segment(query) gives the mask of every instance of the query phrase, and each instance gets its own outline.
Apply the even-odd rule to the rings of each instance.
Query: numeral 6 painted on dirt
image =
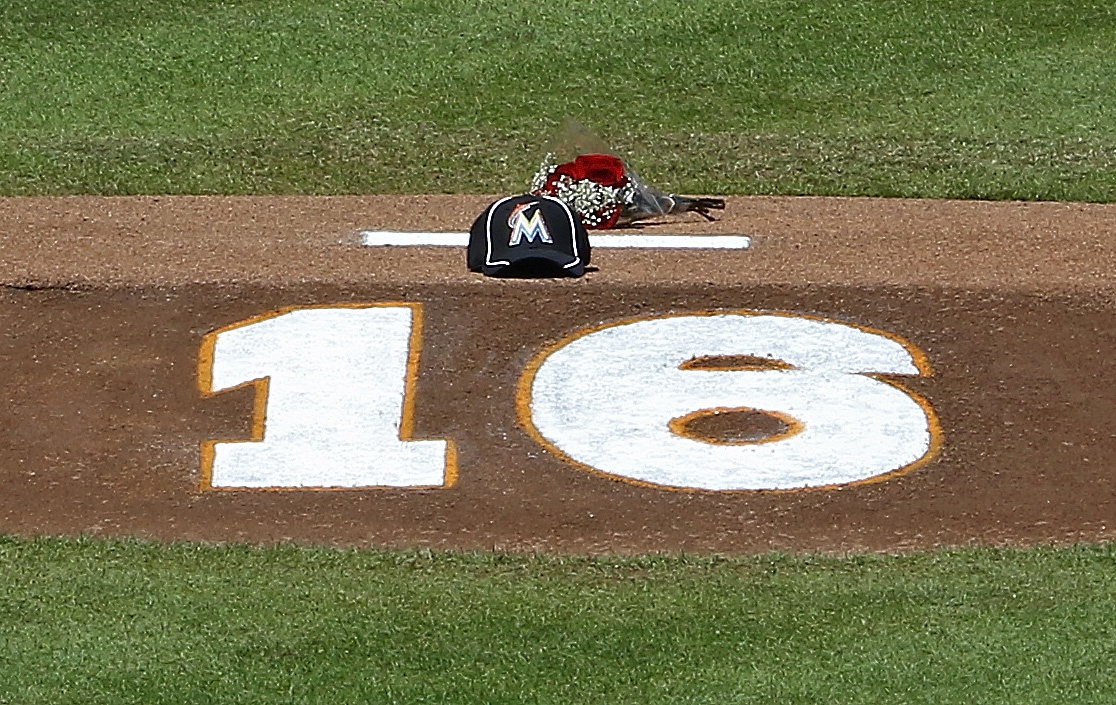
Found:
[[[540,444],[579,467],[631,482],[667,488],[717,491],[803,488],[858,482],[906,470],[934,455],[942,436],[931,406],[912,393],[872,375],[919,375],[931,372],[923,354],[908,344],[881,332],[805,316],[710,312],[642,319],[581,330],[539,354],[522,375],[517,400],[519,421]],[[421,344],[420,304],[377,304],[362,306],[287,309],[218,330],[206,337],[201,354],[199,384],[206,395],[250,385],[257,391],[251,441],[207,441],[203,447],[203,488],[246,488],[446,487],[456,478],[456,453],[453,441],[412,439],[414,390]],[[770,420],[778,430],[755,437],[715,438],[694,430],[704,418],[735,414]]]
[[[522,377],[519,396],[520,418],[540,443],[582,467],[638,483],[679,489],[728,490],[790,489],[851,483],[902,471],[933,455],[940,441],[940,430],[930,405],[905,390],[869,375],[917,375],[930,372],[924,356],[912,347],[880,332],[803,316],[713,312],[638,320],[580,331],[540,354]],[[783,431],[753,440],[712,440],[687,432],[688,424],[699,417],[731,413],[772,417]]]

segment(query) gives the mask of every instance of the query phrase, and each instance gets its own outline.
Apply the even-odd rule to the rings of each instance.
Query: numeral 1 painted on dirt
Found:
[[[907,468],[931,454],[938,432],[932,409],[909,393],[869,374],[919,375],[928,364],[900,342],[879,332],[803,316],[711,313],[646,319],[581,331],[539,355],[524,376],[520,390],[520,416],[539,442],[582,467],[624,479],[662,487],[713,490],[787,489],[841,484],[864,480]],[[680,434],[684,422],[705,410],[746,410],[775,417],[787,430],[768,441],[716,443]],[[694,361],[749,358],[770,363],[735,369],[697,366]]]
[[[431,487],[452,484],[456,470],[454,444],[445,440],[411,440],[413,419],[412,408],[421,337],[421,307],[403,304],[342,307],[290,309],[222,329],[208,335],[202,353],[200,383],[203,393],[209,394],[249,385],[256,387],[256,407],[251,441],[207,442],[203,448],[203,486],[214,488],[298,488]]]

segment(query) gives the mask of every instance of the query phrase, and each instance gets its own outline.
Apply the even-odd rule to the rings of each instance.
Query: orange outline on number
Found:
[[[418,486],[371,486],[349,487],[308,486],[288,487],[212,487],[212,476],[216,443],[233,443],[259,442],[264,441],[270,377],[253,380],[219,391],[212,391],[212,372],[217,338],[221,333],[254,324],[299,310],[347,308],[376,308],[407,307],[412,309],[412,321],[400,432],[400,441],[423,440],[414,437],[415,400],[419,373],[419,362],[422,345],[423,307],[421,303],[407,302],[379,302],[364,304],[332,304],[282,307],[214,330],[204,336],[199,355],[197,384],[204,399],[250,386],[255,387],[252,428],[250,438],[241,440],[203,440],[201,450],[201,471],[199,491],[238,492],[402,490],[444,489],[455,485],[458,478],[458,464],[456,443],[451,439],[436,439],[446,441],[445,482],[440,485]]]
[[[579,329],[548,345],[532,358],[520,377],[516,393],[516,403],[518,420],[530,437],[555,456],[593,475],[642,487],[680,492],[708,494],[743,493],[792,493],[822,491],[843,487],[873,484],[906,474],[929,463],[939,454],[944,444],[944,433],[937,415],[927,399],[897,382],[887,379],[882,374],[858,373],[899,389],[920,405],[926,415],[930,437],[929,449],[922,457],[909,464],[888,472],[851,482],[783,489],[743,489],[721,490],[663,485],[605,472],[574,459],[544,437],[534,424],[531,412],[533,382],[539,368],[551,354],[580,338],[610,328],[649,320],[701,316],[710,317],[724,315],[775,316],[804,319],[846,326],[884,337],[900,344],[910,353],[921,377],[933,377],[933,370],[926,354],[908,341],[888,331],[816,315],[777,311],[772,312],[743,309],[706,310],[630,317]],[[697,410],[694,414],[709,410]]]
[[[749,407],[716,407],[707,409],[701,409],[670,420],[668,427],[676,435],[712,445],[739,446],[746,446],[772,443],[784,440],[800,433],[805,429],[805,424],[788,414]],[[709,439],[692,433],[686,428],[689,423],[699,418],[737,412],[756,412],[776,418],[787,426],[787,430],[754,440],[732,440],[728,441]]]

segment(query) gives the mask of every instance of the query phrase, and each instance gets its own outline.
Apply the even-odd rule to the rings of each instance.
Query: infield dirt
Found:
[[[1063,543],[1116,537],[1116,355],[1116,205],[730,197],[724,217],[712,224],[697,219],[651,224],[642,233],[750,234],[755,246],[741,251],[597,250],[590,273],[578,280],[496,280],[469,273],[458,248],[362,248],[356,234],[363,229],[462,231],[492,198],[485,196],[254,197],[18,198],[0,200],[1,387],[0,531],[22,534],[87,534],[154,538],[600,553],[914,550],[945,545]],[[541,350],[579,328],[639,316],[722,309],[789,312],[865,326],[902,337],[926,354],[934,373],[903,382],[932,405],[942,426],[942,450],[930,463],[880,482],[789,492],[681,492],[610,480],[564,462],[536,444],[516,418],[516,389],[525,366]],[[205,398],[198,389],[199,349],[211,331],[284,307],[389,301],[422,303],[425,325],[414,422],[417,437],[455,439],[461,475],[452,487],[422,490],[214,491],[200,489],[201,447],[205,440],[248,438],[253,401],[251,388]]]

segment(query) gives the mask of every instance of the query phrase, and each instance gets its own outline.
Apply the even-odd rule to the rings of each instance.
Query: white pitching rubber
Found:
[[[590,234],[590,241],[593,248],[610,249],[713,249],[738,250],[750,248],[752,241],[750,237],[742,235],[644,235]],[[372,247],[403,246],[467,247],[469,238],[469,233],[447,232],[368,231],[360,232],[361,244]]]

